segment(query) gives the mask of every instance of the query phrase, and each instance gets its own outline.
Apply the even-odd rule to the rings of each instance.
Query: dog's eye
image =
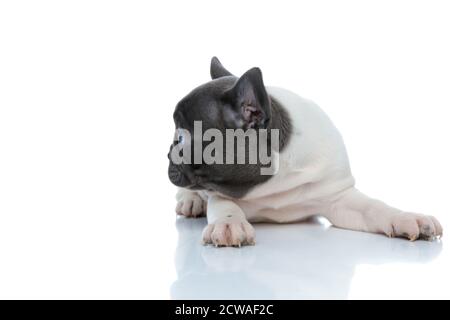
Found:
[[[189,132],[187,130],[183,129],[177,129],[174,136],[174,143],[177,144],[189,144],[190,142],[191,137]]]
[[[184,143],[185,139],[185,136],[183,130],[179,130],[179,129],[175,131],[175,136],[174,138],[177,144],[181,144]]]

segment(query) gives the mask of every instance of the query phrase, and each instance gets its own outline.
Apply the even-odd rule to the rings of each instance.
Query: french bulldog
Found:
[[[226,69],[217,58],[212,57],[210,71],[212,80],[194,89],[177,104],[173,116],[177,130],[169,154],[169,180],[178,187],[176,213],[188,217],[199,217],[206,214],[208,225],[203,229],[202,239],[204,244],[211,244],[217,247],[249,245],[255,244],[255,232],[250,222],[264,222],[285,223],[301,221],[316,215],[324,216],[336,227],[353,230],[384,234],[390,237],[402,237],[413,241],[417,239],[432,240],[442,236],[442,226],[435,217],[396,209],[380,201],[367,196],[355,188],[355,180],[352,175],[346,150],[342,137],[327,115],[313,102],[285,89],[265,86],[260,68],[252,68],[238,78]],[[246,133],[254,130],[256,139],[246,136],[242,145],[220,146],[220,135],[228,138],[229,129]],[[265,143],[271,159],[270,164],[258,157],[257,161],[251,161],[251,150],[261,154],[262,146],[261,141]],[[208,150],[214,161],[206,161],[202,156]],[[177,153],[184,161],[173,160]],[[272,168],[271,174],[263,173],[268,167]],[[206,135],[207,131],[215,133]],[[268,133],[277,132],[275,136]]]

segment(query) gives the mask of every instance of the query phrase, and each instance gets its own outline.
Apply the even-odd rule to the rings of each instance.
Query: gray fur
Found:
[[[210,74],[212,79],[215,79],[226,76],[234,76],[226,69],[225,69],[217,57],[213,57],[211,60],[210,69]]]
[[[202,121],[203,130],[214,128],[220,130],[225,137],[225,130],[229,128],[234,129],[239,128],[239,123],[229,119],[225,114],[232,113],[241,118],[241,109],[244,102],[243,98],[253,100],[252,104],[258,106],[258,111],[249,118],[243,118],[245,123],[244,129],[251,127],[280,130],[280,152],[286,146],[291,135],[292,128],[291,121],[287,112],[280,103],[267,95],[260,70],[256,68],[250,69],[240,78],[235,77],[222,66],[217,58],[213,58],[211,62],[211,76],[213,80],[202,85],[193,90],[177,104],[174,114],[175,127],[189,130],[192,134],[194,121]],[[249,192],[253,187],[270,179],[271,175],[260,175],[261,163],[245,164],[175,165],[170,160],[169,171],[169,178],[175,185],[192,189],[216,191],[231,197],[240,198]],[[247,140],[246,151],[256,146],[249,146]]]

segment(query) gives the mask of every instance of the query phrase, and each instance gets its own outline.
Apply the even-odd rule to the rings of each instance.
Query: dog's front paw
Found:
[[[409,240],[414,241],[418,239],[432,240],[436,238],[442,236],[443,230],[441,225],[438,220],[434,217],[420,214],[412,213],[404,213],[398,215],[393,218],[392,223],[392,230],[389,232],[387,232],[388,236],[392,236],[408,238]]]
[[[186,217],[195,217],[193,218],[204,216],[206,212],[206,203],[197,193],[189,191],[187,191],[176,197],[178,201],[176,208],[176,212],[178,215],[182,215]]]
[[[221,220],[213,224],[208,224],[203,231],[203,243],[215,245],[216,247],[227,246],[241,247],[243,245],[255,245],[255,233],[254,229],[251,224],[246,221],[237,220],[231,221],[225,220]]]

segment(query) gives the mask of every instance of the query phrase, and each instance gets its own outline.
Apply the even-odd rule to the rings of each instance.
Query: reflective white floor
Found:
[[[175,299],[287,299],[408,298],[449,298],[449,281],[446,275],[448,263],[442,256],[443,240],[432,242],[421,241],[411,242],[401,239],[390,239],[384,236],[337,229],[320,219],[303,223],[283,225],[256,224],[257,246],[240,248],[216,248],[209,246],[202,246],[199,242],[201,231],[206,223],[205,219],[192,219],[178,218],[176,224],[179,235],[175,261],[178,279],[171,285],[171,297]]]
[[[60,299],[301,298],[450,298],[450,252],[446,243],[450,223],[449,180],[450,58],[448,2],[382,1],[292,1],[286,3],[258,1],[258,20],[271,23],[259,24],[251,39],[255,43],[271,43],[262,50],[235,50],[249,47],[249,37],[233,37],[233,46],[222,40],[254,26],[255,2],[239,1],[239,7],[204,1],[103,1],[0,1],[0,299]],[[237,249],[204,247],[199,242],[205,221],[175,218],[175,188],[167,177],[167,155],[174,133],[173,111],[179,100],[193,88],[209,80],[209,60],[216,54],[233,73],[240,75],[253,66],[262,67],[265,84],[283,87],[320,104],[344,137],[357,186],[363,193],[404,210],[435,215],[445,228],[442,242],[415,242],[341,230],[317,223],[285,225],[256,225],[256,246]],[[244,17],[239,24],[217,23],[236,15]]]

